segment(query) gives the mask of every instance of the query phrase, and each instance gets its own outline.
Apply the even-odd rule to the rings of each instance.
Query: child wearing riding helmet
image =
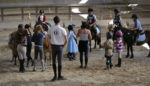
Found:
[[[87,23],[88,23],[90,27],[94,27],[94,26],[96,23],[96,15],[94,15],[93,11],[95,11],[91,8],[88,9],[88,10]]]
[[[132,14],[132,18],[134,23],[134,27],[130,29],[134,31],[135,31],[134,42],[134,44],[136,44],[137,38],[138,35],[140,35],[138,34],[142,32],[142,27],[140,21],[138,20],[138,16],[136,14]]]
[[[32,37],[32,42],[34,42],[35,46],[34,57],[35,55],[34,60],[34,66],[33,64],[34,68],[33,66],[33,71],[36,71],[36,67],[38,55],[39,53],[41,62],[42,67],[42,71],[43,71],[47,70],[45,68],[45,63],[43,57],[44,53],[43,48],[43,38],[45,38],[45,35],[43,33],[43,29],[41,25],[37,25],[35,29],[35,31]]]
[[[113,21],[114,27],[115,25],[114,29],[114,33],[115,33],[119,30],[120,30],[122,26],[121,21],[121,17],[119,13],[120,13],[120,10],[118,9],[114,9],[114,13],[115,15]],[[116,40],[116,34],[113,35],[113,40]]]
[[[46,19],[46,17],[44,13],[44,10],[41,10],[39,11],[40,15],[38,18],[38,23],[45,23]]]
[[[105,48],[105,52],[106,62],[106,70],[112,69],[113,64],[112,63],[113,49],[113,44],[114,46],[112,38],[112,33],[111,32],[107,32],[106,36],[107,34],[107,39],[104,43],[103,45],[102,43],[102,47]]]
[[[68,41],[67,48],[68,56],[70,61],[75,60],[75,53],[79,52],[78,51],[78,49],[76,41],[76,37],[75,33],[73,29],[74,26],[73,25],[69,25],[68,28],[69,32]]]
[[[115,43],[115,45],[118,55],[118,64],[114,65],[117,67],[121,67],[122,60],[122,56],[123,46],[122,38],[123,34],[121,30],[118,30],[116,33],[117,39]]]

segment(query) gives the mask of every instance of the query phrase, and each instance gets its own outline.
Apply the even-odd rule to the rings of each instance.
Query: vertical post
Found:
[[[36,6],[35,11],[36,19],[38,16],[38,6],[37,8]]]
[[[56,5],[55,10],[55,14],[57,17],[58,13],[58,7]]]
[[[69,20],[71,20],[71,5],[70,7],[69,5],[68,10],[69,15],[67,16],[69,16]]]
[[[24,21],[24,8],[21,8],[21,11],[22,21]]]
[[[1,21],[4,22],[4,8],[1,8]]]

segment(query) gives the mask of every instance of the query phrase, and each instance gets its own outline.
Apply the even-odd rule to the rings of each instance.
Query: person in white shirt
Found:
[[[53,20],[54,20],[55,25],[50,29],[48,31],[48,35],[50,39],[50,43],[52,46],[52,63],[53,67],[54,75],[53,79],[50,81],[54,81],[58,79],[59,80],[66,80],[61,74],[62,69],[62,65],[63,51],[64,46],[67,44],[67,34],[66,30],[62,27],[61,27],[59,23],[60,23],[60,18],[57,16],[55,16]],[[56,56],[58,56],[58,77],[57,76],[56,60],[56,59]]]

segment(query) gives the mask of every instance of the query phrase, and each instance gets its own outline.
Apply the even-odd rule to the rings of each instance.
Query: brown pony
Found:
[[[17,33],[17,31],[10,33],[9,38],[8,45],[12,52],[12,62],[15,61],[14,64],[15,65],[17,65],[16,59],[18,58],[17,47],[17,45],[15,37]]]

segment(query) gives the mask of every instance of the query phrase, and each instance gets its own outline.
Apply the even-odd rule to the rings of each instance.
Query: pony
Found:
[[[90,47],[90,53],[92,50],[91,46],[92,44],[91,43],[93,39],[95,43],[94,44],[94,48],[96,48],[97,43],[99,46],[99,48],[101,48],[101,44],[100,46],[101,41],[101,37],[100,26],[98,25],[97,24],[95,28],[89,27],[88,28],[90,31],[92,36],[92,40],[90,40],[90,45],[89,43]]]
[[[134,40],[134,31],[127,29],[127,26],[123,26],[125,27],[121,27],[120,29],[123,33],[123,40],[125,45],[126,43],[127,47],[127,53],[126,58],[130,57],[129,56],[131,57],[130,58],[134,58],[133,48]],[[140,46],[145,43],[149,43],[148,44],[150,48],[150,30],[146,30],[141,33],[139,34],[141,35],[145,34],[146,39],[144,41],[138,42],[137,41],[137,46]],[[149,49],[149,53],[147,57],[150,57],[150,51]],[[110,24],[110,27],[113,27],[113,25],[111,26]],[[131,52],[131,56],[130,55],[130,51]],[[113,34],[115,34],[114,32]]]
[[[17,33],[17,31],[10,33],[9,36],[8,45],[12,52],[12,63],[14,60],[14,65],[17,65],[17,58],[19,58],[17,50],[17,45],[15,37]]]

